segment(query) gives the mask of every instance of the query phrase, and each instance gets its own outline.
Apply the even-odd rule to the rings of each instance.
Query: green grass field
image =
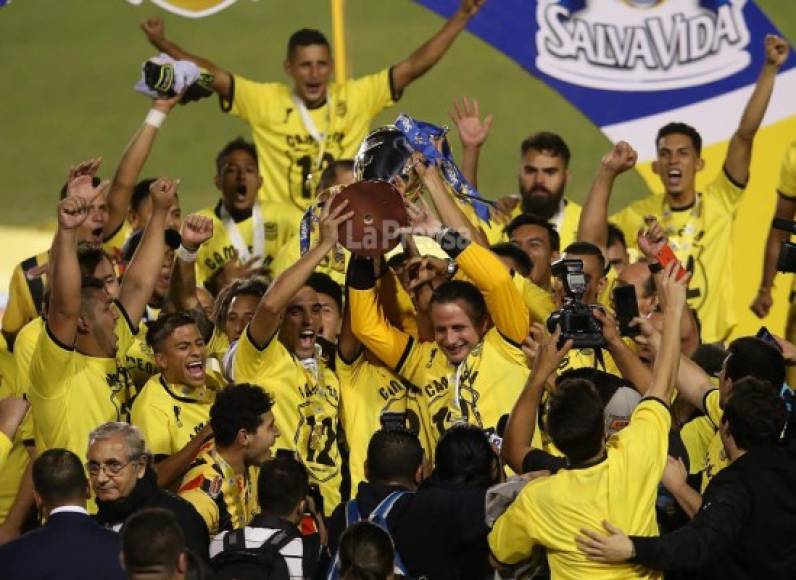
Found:
[[[163,13],[170,37],[191,51],[210,58],[228,69],[259,80],[284,80],[281,64],[288,35],[296,29],[305,26],[331,31],[328,0],[241,0],[223,12],[201,20],[192,20],[164,13],[146,0],[139,7],[122,0],[16,0],[0,10],[0,47],[4,85],[0,118],[0,194],[4,203],[0,224],[35,225],[53,220],[54,202],[70,163],[101,154],[105,161],[104,176],[111,174],[123,148],[149,108],[148,100],[132,90],[143,61],[154,53],[137,26],[145,16]],[[495,113],[495,125],[482,160],[480,175],[481,191],[492,198],[515,191],[518,144],[529,132],[544,129],[564,134],[574,153],[570,196],[582,200],[597,162],[609,141],[567,102],[501,54],[466,32],[439,66],[409,89],[400,104],[377,118],[377,124],[389,122],[401,111],[437,123],[445,123],[451,99],[462,94],[480,98],[483,111]],[[208,205],[217,196],[212,184],[216,151],[231,138],[250,134],[244,124],[219,112],[214,98],[176,111],[166,122],[144,173],[182,178],[183,208],[189,211]],[[354,75],[371,72],[400,60],[441,26],[441,18],[409,0],[348,0],[348,34],[350,58]],[[760,4],[790,40],[796,39],[796,3],[792,0],[760,0]],[[620,182],[615,200],[620,205],[646,193],[646,186],[637,174]]]

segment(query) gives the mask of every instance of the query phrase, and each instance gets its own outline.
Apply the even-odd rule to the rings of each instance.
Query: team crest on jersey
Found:
[[[278,234],[278,224],[274,222],[267,222],[264,224],[265,232],[265,239],[272,241],[276,239]]]
[[[336,114],[341,117],[346,115],[347,111],[347,103],[344,101],[342,101],[336,104]]]
[[[237,0],[151,0],[152,3],[168,11],[178,15],[193,18],[200,18],[211,15],[224,9],[234,4]],[[128,0],[131,4],[140,5],[143,0]]]
[[[536,19],[539,28],[536,37],[537,56],[536,67],[550,76],[576,85],[599,89],[626,91],[653,91],[677,89],[705,84],[725,78],[747,67],[751,60],[748,48],[750,35],[743,13],[743,7],[747,0],[599,0],[538,0]]]

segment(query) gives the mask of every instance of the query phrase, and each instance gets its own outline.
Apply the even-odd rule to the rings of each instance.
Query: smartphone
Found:
[[[765,326],[761,326],[755,336],[760,339],[774,346],[779,350],[782,350],[779,344],[771,332]]]
[[[665,268],[670,262],[678,262],[678,259],[669,245],[665,244],[657,254],[656,257],[660,265]],[[678,264],[676,276],[676,280],[680,280],[687,274],[687,270]]]
[[[631,321],[640,315],[634,286],[630,285],[624,285],[614,287],[612,297],[616,316],[619,326],[621,336],[630,337],[636,336],[640,334],[640,329],[636,326],[630,326]]]

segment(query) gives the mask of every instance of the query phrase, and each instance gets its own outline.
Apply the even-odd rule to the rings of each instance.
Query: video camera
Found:
[[[796,273],[796,244],[786,240],[781,247],[776,267],[777,271],[787,273]],[[772,227],[779,230],[787,232],[791,234],[796,234],[796,221],[779,218],[774,218],[772,222]]]
[[[551,314],[547,321],[548,332],[554,332],[556,327],[562,328],[558,347],[568,340],[573,339],[573,348],[579,349],[588,348],[600,348],[605,345],[600,322],[594,316],[593,311],[601,306],[585,304],[582,300],[586,290],[586,279],[583,270],[583,262],[579,259],[559,259],[551,265],[552,274],[562,281],[565,293],[564,305],[561,309]]]

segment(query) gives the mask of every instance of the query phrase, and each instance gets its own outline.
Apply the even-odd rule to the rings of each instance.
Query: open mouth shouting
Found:
[[[313,350],[315,345],[316,333],[311,329],[305,329],[299,332],[297,344],[297,350],[308,351]]]
[[[204,361],[200,360],[186,362],[185,369],[186,375],[191,379],[198,382],[203,382],[205,379],[205,365]]]
[[[682,170],[677,168],[672,168],[667,171],[666,176],[669,186],[674,188],[679,187],[682,183]]]

